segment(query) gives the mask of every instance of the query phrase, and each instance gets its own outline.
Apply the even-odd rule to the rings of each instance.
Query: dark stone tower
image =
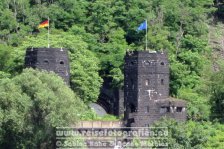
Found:
[[[41,69],[54,72],[63,78],[65,82],[69,85],[70,80],[70,73],[69,66],[68,53],[66,49],[60,48],[29,48],[26,50],[25,63],[25,67],[31,67],[35,69]]]
[[[178,120],[186,120],[185,102],[181,100],[177,100],[169,98],[169,65],[167,56],[165,53],[153,51],[154,52],[146,51],[134,51],[126,54],[125,60],[124,73],[125,77],[124,84],[124,95],[125,117],[125,122],[127,126],[139,127],[143,127],[151,125],[155,121],[159,119],[163,116],[166,116],[174,118]]]

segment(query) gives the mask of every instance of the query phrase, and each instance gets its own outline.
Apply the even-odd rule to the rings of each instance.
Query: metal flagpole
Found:
[[[49,18],[48,16],[48,48],[50,48],[50,44],[49,37],[50,33],[49,28],[50,25]]]
[[[146,46],[145,50],[147,51],[147,19],[145,20],[146,22]]]

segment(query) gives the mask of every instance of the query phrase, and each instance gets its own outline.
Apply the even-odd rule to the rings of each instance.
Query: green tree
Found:
[[[56,0],[50,4],[49,5],[47,10],[48,15],[50,18],[55,27],[56,28],[60,29],[67,30],[72,27],[73,24],[85,24],[86,20],[86,14],[87,8],[86,8],[88,4],[86,1],[87,0]]]
[[[98,43],[96,38],[91,34],[86,32],[83,27],[80,27],[76,25],[74,25],[70,30],[71,33],[77,35],[82,35],[80,36],[87,44],[88,42],[88,48],[96,54],[100,61],[100,73],[101,77],[108,77],[112,78],[112,85],[115,87],[121,87],[123,83],[123,63],[124,59],[125,51],[129,46],[128,46],[124,36],[125,32],[120,28],[116,29],[112,29],[108,35],[108,41],[104,43]]]
[[[11,50],[12,48],[8,46],[7,46],[4,44],[0,44],[0,79],[10,77],[10,73],[9,72],[10,68],[9,68],[12,62],[12,55]]]
[[[184,100],[188,101],[187,110],[188,115],[188,119],[190,119],[196,121],[208,121],[210,117],[210,110],[211,106],[209,104],[209,97],[208,97],[205,95],[203,96],[198,93],[196,89],[191,89],[183,88],[178,91],[177,97]]]
[[[222,61],[220,65],[220,69],[219,71],[212,74],[210,80],[210,84],[207,84],[210,86],[211,96],[210,102],[212,107],[211,111],[212,113],[211,117],[213,118],[211,119],[217,119],[222,122],[224,122],[223,116],[224,117],[223,111],[224,107],[224,99],[223,101],[224,93],[224,74],[223,76],[224,70],[223,63]]]
[[[8,68],[12,60],[11,59],[11,50],[12,48],[6,45],[2,44],[0,44],[0,71],[6,71],[10,68]]]
[[[170,56],[170,61],[171,67],[170,65],[171,73],[171,93],[175,95],[177,94],[178,90],[179,89],[185,87],[190,88],[194,88],[198,86],[198,84],[200,84],[203,71],[207,63],[210,61],[206,59],[206,53],[210,53],[210,48],[209,50],[208,45],[204,40],[198,39],[189,35],[190,36],[185,36],[182,40],[182,47],[178,49],[178,51],[175,55],[173,52]]]
[[[108,41],[108,34],[112,28],[116,27],[116,24],[113,19],[113,9],[111,9],[111,1],[97,0],[93,3],[89,3],[89,10],[91,14],[88,18],[88,25],[87,27],[88,31],[94,34],[95,34],[99,35],[95,37],[99,38],[98,39],[100,43],[104,43]]]
[[[104,77],[111,77],[112,79],[113,86],[117,87],[121,87],[123,83],[123,64],[126,48],[127,50],[128,46],[124,38],[124,32],[120,27],[119,29],[113,30],[108,34],[108,39],[110,40],[106,43],[101,43],[99,48],[96,52],[101,62],[101,75]]]
[[[0,84],[0,96],[1,102],[0,106],[1,126],[1,143],[0,141],[2,147],[21,148],[47,148],[45,147],[53,148],[54,144],[55,130],[56,127],[65,126],[70,126],[75,124],[79,119],[80,115],[87,111],[86,107],[77,95],[73,93],[73,91],[67,87],[63,81],[60,77],[53,73],[41,72],[31,69],[25,69],[21,74],[11,79],[3,79]]]
[[[208,135],[210,134],[206,131],[206,127],[204,127],[204,124],[202,124],[191,121],[184,123],[179,123],[176,121],[172,119],[161,119],[161,120],[153,125],[156,127],[163,127],[168,128],[168,142],[169,148],[185,148],[200,149],[204,148],[204,145],[208,139]]]
[[[8,9],[0,9],[0,19],[5,21],[1,21],[0,24],[0,39],[4,42],[8,42],[6,41],[10,40],[11,33],[14,32],[15,32],[16,28],[17,28],[17,24],[16,19],[13,15],[13,13]]]

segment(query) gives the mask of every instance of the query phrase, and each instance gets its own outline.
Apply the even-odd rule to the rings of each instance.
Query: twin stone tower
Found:
[[[166,54],[162,52],[151,51],[136,51],[127,53],[125,57],[124,74],[124,104],[125,108],[124,117],[127,127],[145,127],[149,126],[154,122],[164,116],[173,118],[182,121],[186,121],[186,105],[185,101],[169,98],[169,64],[168,59]]]
[[[135,51],[131,52],[127,52],[125,57],[124,72],[124,88],[123,86],[124,97],[116,98],[118,99],[108,102],[117,102],[108,106],[120,106],[118,107],[110,107],[116,109],[122,109],[124,112],[124,125],[128,127],[144,127],[151,126],[152,123],[158,120],[162,117],[168,117],[173,118],[180,121],[186,121],[186,102],[182,100],[171,98],[169,96],[169,64],[168,59],[166,54],[162,52],[150,51]],[[41,69],[54,72],[63,78],[66,84],[69,85],[69,81],[70,75],[68,53],[66,49],[60,48],[28,48],[26,52],[25,61],[25,67],[31,67],[37,69]],[[121,103],[120,105],[115,103]]]

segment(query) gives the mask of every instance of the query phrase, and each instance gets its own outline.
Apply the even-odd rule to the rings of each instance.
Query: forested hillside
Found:
[[[179,124],[171,120],[165,120],[155,125],[169,126],[170,130],[170,148],[223,148],[224,144],[224,62],[224,46],[223,42],[224,28],[223,22],[224,8],[223,0],[104,0],[1,0],[0,5],[0,126],[0,145],[7,145],[11,140],[18,147],[39,147],[41,141],[50,142],[44,131],[57,125],[65,125],[64,121],[56,120],[63,118],[54,114],[55,106],[61,104],[56,97],[55,89],[63,90],[58,85],[53,85],[49,82],[43,83],[48,80],[43,78],[43,74],[29,69],[23,72],[25,51],[27,47],[47,47],[47,28],[37,28],[41,22],[50,18],[50,47],[63,47],[69,50],[71,73],[71,90],[66,87],[64,95],[72,105],[86,108],[85,104],[96,101],[104,78],[112,78],[112,86],[121,88],[123,84],[123,61],[126,50],[145,50],[145,31],[136,31],[137,27],[147,18],[148,24],[148,49],[169,53],[170,69],[170,92],[172,96],[188,101],[188,122]],[[49,116],[43,112],[45,107],[48,111],[53,108],[53,115],[54,119],[40,120],[34,113],[34,121],[26,114],[38,107],[45,117]],[[36,108],[32,103],[36,103],[36,98],[56,99],[50,104],[38,103]],[[43,86],[53,90],[49,96],[42,90]],[[29,130],[34,130],[38,135],[34,139]],[[70,99],[75,98],[79,104],[75,105]],[[35,126],[35,120],[41,121],[39,125]],[[22,129],[27,123],[30,128]],[[80,114],[85,115],[85,111],[80,110]],[[75,120],[79,119],[81,115],[76,115]],[[64,114],[69,113],[65,107]],[[52,104],[52,108],[47,108]],[[69,115],[66,119],[70,119]]]

